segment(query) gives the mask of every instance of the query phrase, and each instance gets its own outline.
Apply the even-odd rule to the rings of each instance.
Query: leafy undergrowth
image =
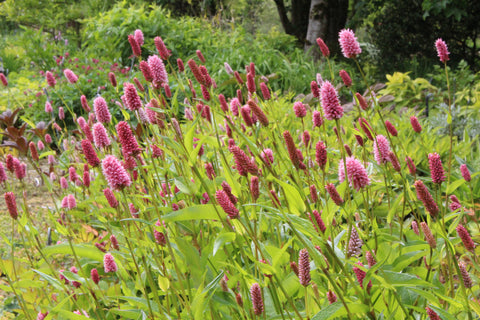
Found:
[[[109,98],[86,93],[81,108],[74,108],[84,93],[79,83],[88,83],[88,74],[79,76],[60,65],[47,73],[45,90],[57,103],[45,105],[47,123],[35,123],[13,111],[4,113],[1,120],[7,140],[5,144],[18,149],[20,160],[8,154],[5,158],[5,175],[0,171],[9,217],[2,234],[7,248],[2,252],[0,289],[8,293],[2,308],[22,319],[199,319],[207,317],[214,319],[307,319],[354,318],[391,319],[438,317],[445,319],[472,318],[480,315],[480,306],[477,302],[479,266],[477,257],[479,178],[469,163],[479,155],[477,138],[466,135],[462,141],[452,134],[442,136],[413,113],[398,114],[387,107],[391,97],[374,95],[377,88],[364,83],[365,95],[351,92],[348,74],[311,82],[313,98],[301,102],[269,91],[268,79],[256,73],[253,62],[244,71],[227,70],[238,96],[224,98],[207,71],[208,63],[200,52],[187,63],[172,61],[159,39],[154,40],[159,53],[138,62],[143,38],[138,31],[128,38],[138,64],[122,73],[128,79],[118,84],[114,73],[109,74]],[[35,167],[53,204],[41,220],[30,208],[31,198],[22,194],[26,187],[23,162]],[[337,90],[356,99],[348,114],[339,103]],[[38,159],[49,162],[41,169]],[[447,119],[451,123],[451,109],[447,110]],[[66,125],[70,119],[76,128]]]

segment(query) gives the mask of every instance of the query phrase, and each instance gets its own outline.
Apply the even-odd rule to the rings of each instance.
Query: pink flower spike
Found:
[[[324,111],[325,117],[328,120],[334,120],[342,118],[344,110],[339,101],[337,92],[334,86],[328,81],[324,81],[321,87],[321,99],[322,107]]]
[[[129,175],[121,163],[115,156],[111,155],[107,155],[102,161],[102,170],[105,177],[111,189],[116,190],[122,190],[126,187],[131,186],[131,180]]]
[[[374,153],[375,159],[378,165],[384,164],[390,161],[389,153],[390,149],[389,140],[388,142],[387,138],[382,135],[377,135],[373,145],[374,149]]]
[[[116,265],[114,257],[109,253],[106,253],[104,257],[104,269],[105,273],[114,272],[116,272],[118,269],[117,265]]]
[[[140,98],[134,85],[130,83],[124,83],[124,90],[125,100],[127,108],[133,111],[140,109],[142,107],[142,103]]]
[[[95,146],[100,149],[109,146],[111,143],[106,130],[102,123],[97,123],[93,125],[93,138]]]
[[[439,57],[441,62],[444,63],[446,63],[449,59],[449,54],[447,46],[445,42],[440,38],[436,40],[435,45],[437,52],[438,57]]]
[[[321,52],[324,57],[328,57],[330,56],[330,52],[329,49],[323,40],[324,39],[318,38],[317,37],[316,41],[319,47]]]
[[[428,156],[429,161],[429,165],[431,176],[433,183],[440,184],[444,181],[445,181],[445,175],[444,171],[440,157],[437,153],[430,153]]]
[[[362,51],[353,31],[349,29],[344,29],[340,31],[339,36],[339,40],[341,48],[343,55],[347,58],[354,58],[362,52]]]
[[[103,97],[96,97],[93,103],[94,107],[94,109],[97,121],[101,123],[109,123],[111,120],[111,115],[109,111],[107,103]]]
[[[166,47],[162,39],[162,38],[157,36],[157,37],[154,38],[154,43],[160,56],[163,60],[167,60],[168,58],[171,54],[169,50]]]
[[[134,37],[139,46],[142,46],[144,43],[144,37],[143,33],[140,29],[136,29],[134,33]]]
[[[258,283],[254,283],[251,287],[250,289],[250,293],[253,306],[253,308],[255,315],[260,315],[262,314],[264,310],[264,306],[261,289]]]
[[[3,74],[5,73],[0,73],[0,81],[2,82],[3,86],[7,87],[8,85],[8,81],[5,75]]]
[[[416,116],[411,116],[410,120],[412,127],[415,132],[420,133],[422,130],[422,128]]]
[[[371,183],[366,170],[359,160],[352,157],[346,157],[346,164],[348,179],[350,186],[352,187],[357,191],[358,191]],[[341,160],[338,169],[339,179],[342,183],[345,179],[345,172],[343,160]]]
[[[73,71],[69,69],[65,69],[64,72],[64,74],[67,79],[69,83],[74,84],[78,81],[78,77]]]
[[[158,56],[154,55],[155,56],[150,56],[148,59],[148,63],[151,73],[153,77],[153,82],[155,86],[159,86],[165,83],[168,83],[168,76],[163,62]]]
[[[470,182],[471,180],[471,176],[466,164],[462,164],[460,167],[460,169],[462,176],[466,182]]]
[[[54,75],[49,71],[47,71],[46,74],[46,80],[48,85],[53,88],[56,84],[56,80]]]
[[[12,219],[16,220],[18,216],[17,204],[16,203],[16,198],[13,192],[6,192],[4,195],[5,200],[8,211]]]
[[[141,48],[137,41],[136,40],[134,36],[135,35],[128,35],[128,40],[131,46],[133,53],[136,57],[140,57],[141,55]]]

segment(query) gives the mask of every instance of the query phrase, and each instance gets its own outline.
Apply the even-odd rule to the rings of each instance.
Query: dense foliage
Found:
[[[98,19],[98,27],[86,25],[87,52],[66,54],[66,47],[54,46],[56,58],[51,66],[52,52],[28,68],[40,94],[29,109],[20,90],[23,81],[14,73],[1,77],[4,102],[9,109],[0,116],[6,155],[0,165],[0,181],[5,201],[3,206],[10,230],[1,233],[5,243],[0,249],[1,288],[6,294],[1,311],[26,319],[145,319],[171,318],[254,319],[406,318],[457,319],[480,317],[477,250],[480,183],[478,178],[479,140],[467,126],[459,133],[460,122],[479,115],[479,78],[463,68],[450,73],[446,63],[436,70],[434,84],[399,73],[388,76],[386,86],[369,84],[356,57],[360,55],[354,35],[341,43],[360,76],[351,78],[353,67],[339,73],[329,68],[334,64],[326,60],[322,79],[313,68],[300,76],[306,79],[298,84],[286,79],[304,70],[290,64],[290,72],[269,77],[281,65],[273,65],[272,39],[252,38],[236,29],[224,39],[210,26],[196,32],[198,20],[181,19],[176,30],[166,28],[171,22],[162,9],[147,10],[118,6]],[[31,174],[41,180],[51,205],[44,213],[30,206],[27,180]],[[428,96],[431,102],[428,119],[424,117],[425,108],[411,106]],[[260,44],[257,48],[227,45],[229,41]],[[452,73],[470,88],[452,87]],[[444,129],[429,124],[442,116]],[[353,97],[353,103],[339,101],[338,96]],[[128,68],[117,64],[110,56],[128,64]],[[145,19],[158,19],[158,24],[144,23]],[[297,92],[312,94],[292,99]],[[121,49],[116,56],[110,48]],[[129,29],[133,22],[140,29]]]

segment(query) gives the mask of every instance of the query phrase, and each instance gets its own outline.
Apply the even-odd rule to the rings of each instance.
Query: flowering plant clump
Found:
[[[160,36],[148,40],[139,28],[123,39],[131,46],[131,69],[125,69],[126,80],[106,72],[104,81],[110,83],[115,94],[108,99],[101,94],[83,92],[80,85],[90,77],[67,68],[61,74],[46,72],[44,91],[62,100],[62,106],[49,103],[50,122],[36,125],[27,118],[17,120],[8,112],[2,115],[6,145],[17,149],[17,155],[9,151],[0,164],[0,181],[11,232],[2,235],[8,249],[0,252],[1,290],[7,291],[9,308],[27,319],[199,319],[210,313],[212,319],[234,319],[427,318],[463,319],[479,317],[478,204],[480,186],[477,171],[471,164],[478,150],[465,151],[467,143],[436,135],[419,114],[397,115],[384,108],[369,83],[353,83],[349,69],[328,80],[310,79],[305,88],[313,93],[311,100],[292,101],[272,88],[252,62],[244,70],[233,70],[227,61],[225,67],[236,95],[228,96],[210,72],[209,57],[198,50],[187,59],[187,69],[181,57],[174,57],[168,47],[179,44],[164,42]],[[24,189],[30,174],[32,168],[52,201],[45,218],[39,219]],[[339,39],[344,56],[355,59],[362,51],[352,30],[342,30]],[[349,92],[356,102],[352,111],[342,105],[338,90],[349,90],[363,86],[367,93]],[[437,50],[443,64],[448,61],[447,46],[438,41]],[[62,80],[75,99],[64,99],[58,91]],[[326,59],[331,54],[321,38],[318,43]],[[8,79],[2,74],[2,83],[7,87]],[[64,120],[73,119],[71,127]]]

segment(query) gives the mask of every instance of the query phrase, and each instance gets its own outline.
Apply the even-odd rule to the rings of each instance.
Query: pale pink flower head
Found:
[[[343,108],[340,104],[337,92],[334,86],[328,81],[324,81],[321,87],[321,101],[325,116],[326,120],[333,120],[340,119],[343,115]]]
[[[163,62],[158,56],[154,55],[155,56],[150,56],[148,59],[148,63],[153,79],[154,85],[159,86],[164,83],[168,83],[168,76]]]
[[[440,38],[436,40],[435,45],[437,52],[437,54],[441,62],[444,63],[449,60],[449,54],[447,46],[445,42]]]
[[[105,273],[114,272],[116,272],[118,269],[117,265],[116,265],[114,257],[109,253],[106,253],[104,257],[104,269]]]
[[[362,51],[353,31],[349,29],[344,29],[340,31],[339,36],[339,40],[341,48],[343,55],[347,58],[354,58],[362,52]]]
[[[115,156],[111,155],[107,155],[102,161],[102,170],[105,177],[111,189],[116,190],[122,190],[126,187],[131,186],[131,180],[129,175],[121,163]]]
[[[52,106],[48,100],[45,104],[45,111],[46,113],[50,113],[54,111],[53,110]]]
[[[140,29],[136,29],[134,33],[134,37],[139,46],[142,46],[144,43],[144,37],[143,33]]]
[[[56,80],[54,75],[49,71],[47,71],[46,74],[46,80],[48,85],[53,88],[56,84]]]
[[[69,69],[65,69],[64,72],[64,74],[67,79],[69,83],[74,84],[78,81],[78,77],[73,71]]]
[[[93,138],[95,146],[100,149],[100,148],[104,148],[110,145],[111,143],[106,130],[102,123],[98,122],[98,123],[94,124],[92,130],[93,128]]]
[[[365,168],[359,160],[352,157],[346,157],[346,165],[348,180],[351,187],[358,191],[366,186],[370,184],[370,180],[368,176],[367,172]],[[344,164],[342,159],[339,164],[338,173],[340,182],[343,182],[345,179],[345,169]]]
[[[98,121],[102,123],[109,123],[111,120],[111,115],[109,111],[107,103],[103,97],[96,97],[93,103],[94,105],[94,109],[97,121]]]
[[[294,112],[296,116],[296,117],[301,118],[305,117],[307,112],[305,106],[302,102],[298,101],[294,103],[293,108]]]
[[[390,161],[389,153],[390,149],[390,147],[389,142],[385,136],[381,135],[377,135],[373,145],[374,147],[374,156],[376,161],[378,165],[384,164]]]

